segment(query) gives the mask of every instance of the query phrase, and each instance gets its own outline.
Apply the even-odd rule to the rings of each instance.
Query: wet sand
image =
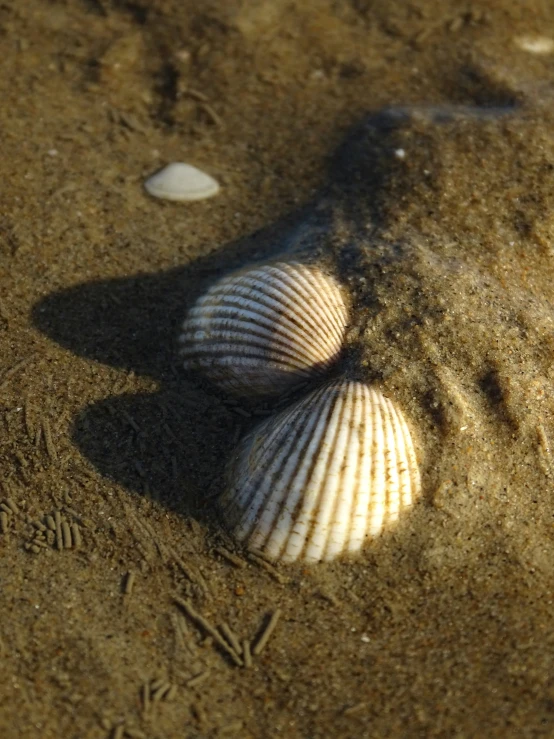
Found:
[[[489,2],[462,8],[455,2],[231,2],[70,0],[53,3],[25,0],[0,6],[1,90],[0,331],[0,529],[0,734],[5,737],[488,737],[550,736],[554,731],[554,622],[552,614],[554,405],[552,401],[553,197],[552,77],[554,54],[530,52],[524,37],[554,37],[554,10],[545,2]],[[356,301],[359,322],[374,318],[374,332],[357,339],[361,367],[403,405],[417,436],[424,484],[424,498],[399,525],[352,562],[275,568],[233,546],[215,519],[213,505],[234,443],[259,417],[180,371],[174,346],[179,324],[202,287],[227,270],[275,252],[324,191],[330,207],[318,218],[330,228],[331,250]],[[410,155],[379,170],[363,168],[380,147],[349,132],[369,114],[387,105],[515,108],[506,120],[434,126],[419,118],[390,142]],[[185,205],[157,201],[144,194],[143,179],[168,161],[187,160],[218,178],[223,191],[213,200]],[[239,641],[255,646],[277,610],[275,630],[251,664],[211,630],[227,623]],[[385,270],[371,249],[377,223],[380,247],[400,245]],[[359,282],[365,273],[374,291]]]

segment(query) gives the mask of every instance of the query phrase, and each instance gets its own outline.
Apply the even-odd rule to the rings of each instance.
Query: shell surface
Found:
[[[297,559],[308,562],[327,560],[360,550],[367,538],[378,534],[397,519],[402,510],[410,506],[420,491],[419,473],[409,428],[400,410],[376,388],[363,383],[340,380],[325,385],[286,410],[261,424],[241,444],[232,473],[231,484],[219,500],[224,519],[236,537],[249,548],[263,552],[269,559],[291,562]]]
[[[340,355],[348,318],[348,313],[341,289],[336,281],[316,267],[295,263],[277,263],[253,268],[224,278],[215,284],[198,300],[185,321],[180,339],[184,368],[198,370],[225,390],[247,395],[279,394],[297,384],[325,373]]]
[[[220,188],[216,180],[206,173],[189,164],[176,162],[168,165],[147,179],[144,186],[147,192],[154,197],[174,201],[192,201],[204,199],[211,197],[218,193]]]

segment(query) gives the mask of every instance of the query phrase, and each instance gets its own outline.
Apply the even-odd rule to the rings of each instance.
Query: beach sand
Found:
[[[537,737],[554,735],[554,432],[552,306],[554,299],[554,96],[554,7],[546,1],[491,0],[467,5],[451,0],[286,0],[134,0],[10,0],[0,4],[0,149],[2,157],[0,252],[0,737],[99,738]],[[175,340],[186,310],[210,280],[251,260],[274,254],[306,212],[313,214],[324,191],[331,252],[356,302],[356,322],[370,326],[356,347],[366,375],[402,404],[416,438],[424,486],[422,499],[402,522],[349,562],[274,567],[234,546],[215,517],[214,505],[233,446],[259,417],[179,369]],[[185,161],[206,170],[222,184],[218,197],[189,205],[154,200],[144,193],[144,179],[169,161]],[[386,141],[400,154],[380,161],[381,144],[354,127],[384,106],[470,106],[470,116],[441,124],[419,113]],[[260,654],[239,656],[214,629],[225,624],[255,651],[273,614],[275,629]],[[372,239],[377,232],[380,246],[398,244],[395,260],[381,260]],[[478,106],[493,109],[484,121],[473,115]]]

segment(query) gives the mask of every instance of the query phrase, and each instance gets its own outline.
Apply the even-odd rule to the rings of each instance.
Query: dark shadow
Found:
[[[441,137],[437,135],[437,127],[444,128],[446,133],[449,126],[465,121],[488,121],[513,114],[519,105],[511,99],[502,104],[485,106],[473,105],[448,105],[396,106],[383,109],[368,116],[350,130],[344,141],[330,161],[331,180],[329,186],[329,195],[341,203],[343,211],[354,219],[369,218],[377,227],[386,219],[387,201],[401,202],[416,183],[421,186],[423,166],[419,168],[404,160],[404,151],[409,148],[412,159],[415,153],[419,153],[421,160],[438,172],[441,166],[440,153]]]
[[[215,494],[220,489],[228,459],[242,419],[209,394],[184,382],[157,393],[141,395],[123,394],[92,404],[80,413],[74,421],[73,436],[75,443],[101,474],[126,487],[161,503],[169,509],[200,519],[211,517],[211,491]]]
[[[121,393],[87,407],[75,419],[72,435],[75,444],[103,475],[136,492],[158,500],[168,508],[200,518],[210,518],[209,490],[216,494],[221,488],[229,455],[241,434],[260,419],[251,417],[201,378],[188,377],[180,370],[176,345],[179,328],[190,306],[214,279],[245,264],[267,259],[290,247],[304,221],[303,210],[275,225],[225,246],[185,267],[162,272],[87,283],[47,296],[33,308],[32,317],[35,327],[76,355],[156,379],[162,390],[148,395],[126,395],[123,381]]]
[[[150,11],[149,3],[142,0],[142,2],[132,2],[129,0],[116,0],[114,3],[115,8],[121,11],[128,13],[138,25],[144,25],[147,23]]]

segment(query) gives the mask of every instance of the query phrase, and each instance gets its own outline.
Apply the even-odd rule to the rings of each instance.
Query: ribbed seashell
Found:
[[[270,560],[315,562],[357,552],[368,538],[377,535],[396,520],[401,512],[410,506],[420,490],[419,473],[409,428],[401,412],[378,388],[357,382],[341,380],[326,384],[283,412],[265,421],[242,441],[231,475],[231,483],[219,500],[224,520],[236,538],[250,549],[261,551]]]
[[[334,363],[340,354],[347,323],[347,310],[341,289],[335,280],[314,266],[297,263],[276,263],[252,268],[224,278],[213,285],[195,304],[184,323],[180,340],[185,369],[200,370],[211,380],[226,390],[247,395],[277,395],[303,381],[321,375]]]

